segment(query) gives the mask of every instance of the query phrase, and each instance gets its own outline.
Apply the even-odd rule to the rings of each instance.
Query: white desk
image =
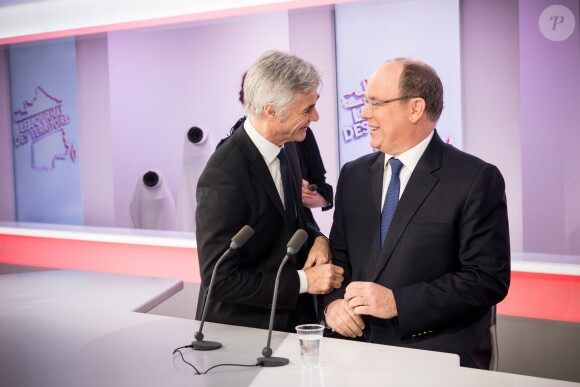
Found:
[[[123,386],[306,386],[462,386],[568,386],[577,384],[537,378],[461,368],[455,355],[324,338],[322,364],[318,369],[302,369],[296,335],[276,332],[272,336],[273,355],[290,358],[290,365],[276,368],[261,368],[219,367],[202,376],[194,375],[193,369],[184,363],[178,355],[171,355],[174,349],[190,343],[200,323],[189,320],[158,316],[134,312],[147,310],[180,289],[182,281],[78,271],[49,271],[28,273],[0,275],[0,387]],[[201,371],[221,363],[254,364],[266,342],[268,331],[208,323],[203,327],[206,339],[220,342],[225,346],[215,351],[195,352],[190,349],[182,350],[184,357]]]

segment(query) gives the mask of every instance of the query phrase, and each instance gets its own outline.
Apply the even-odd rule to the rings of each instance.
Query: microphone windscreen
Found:
[[[231,245],[229,246],[233,249],[236,249],[242,246],[253,236],[254,232],[254,231],[249,225],[245,225],[232,239]]]
[[[291,255],[296,253],[302,246],[306,241],[308,239],[308,235],[307,232],[302,229],[298,229],[294,234],[290,240],[287,245],[287,252]]]
[[[307,186],[308,190],[313,191],[317,191],[317,185],[315,184],[311,184]]]

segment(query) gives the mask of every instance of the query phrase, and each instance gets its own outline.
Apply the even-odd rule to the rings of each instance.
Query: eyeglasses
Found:
[[[407,96],[404,96],[400,97],[377,102],[371,101],[363,97],[362,100],[365,106],[370,106],[374,109],[375,109],[386,104],[397,101],[415,98],[419,98],[420,97]]]

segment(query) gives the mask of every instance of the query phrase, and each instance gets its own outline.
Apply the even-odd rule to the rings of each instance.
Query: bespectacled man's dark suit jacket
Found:
[[[380,247],[381,196],[385,155],[380,152],[367,155],[344,165],[339,178],[335,202],[334,220],[330,236],[334,263],[346,269],[343,288],[324,297],[325,305],[344,295],[344,289],[351,281],[372,281],[393,290],[399,317],[388,319],[369,318],[375,343],[454,353],[460,356],[461,365],[488,369],[491,357],[491,336],[489,330],[492,319],[492,307],[506,297],[510,279],[510,253],[508,223],[504,180],[496,167],[444,143],[436,132],[413,172],[401,197],[383,248]]]

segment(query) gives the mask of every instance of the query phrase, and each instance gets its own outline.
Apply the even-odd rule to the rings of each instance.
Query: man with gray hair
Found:
[[[255,231],[254,237],[222,262],[217,271],[206,316],[208,321],[268,329],[275,278],[289,240],[297,229],[305,229],[309,235],[308,243],[283,267],[279,286],[274,325],[275,330],[292,332],[297,324],[319,322],[312,294],[325,294],[341,286],[343,269],[332,264],[328,240],[315,228],[306,223],[303,207],[300,201],[302,180],[295,141],[303,141],[309,124],[319,118],[316,106],[321,76],[313,65],[294,55],[271,50],[262,55],[248,70],[244,83],[244,107],[247,118],[240,129],[212,155],[200,177],[197,187],[196,233],[202,284],[198,303],[197,318],[201,318],[206,292],[215,264],[229,243],[233,235],[245,225],[250,225]]]

